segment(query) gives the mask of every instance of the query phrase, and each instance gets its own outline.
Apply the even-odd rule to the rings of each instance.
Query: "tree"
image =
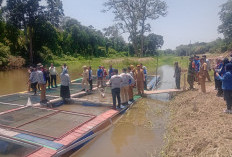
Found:
[[[114,48],[117,51],[124,51],[126,46],[126,44],[123,38],[120,34],[121,34],[117,26],[115,25],[116,26],[111,26],[107,28],[105,28],[103,29],[104,33],[104,36],[108,38],[109,40],[108,46],[111,45],[113,49]]]
[[[150,34],[146,37],[145,38],[145,54],[149,55],[153,55],[155,54],[157,49],[162,47],[162,46],[164,43],[163,36],[154,34],[152,34],[154,33]]]
[[[222,24],[218,27],[218,31],[223,34],[225,38],[231,40],[232,38],[232,19],[231,21],[232,17],[232,0],[228,0],[226,3],[221,6],[222,7],[220,12],[219,13],[220,19],[222,22]]]
[[[167,12],[167,6],[165,2],[160,0],[108,0],[108,1],[104,3],[104,5],[107,9],[103,11],[106,12],[112,10],[112,11],[115,15],[115,20],[123,31],[124,32],[128,32],[129,34],[129,38],[131,41],[135,52],[138,56],[142,56],[143,55],[144,35],[145,32],[150,31],[150,24],[146,21],[150,20],[154,20],[160,17],[161,16],[165,16]],[[139,47],[140,49],[140,55],[139,52]]]
[[[41,0],[6,0],[6,6],[5,13],[7,22],[16,27],[23,30],[24,31],[25,39],[30,58],[30,62],[33,63],[34,61],[33,42],[33,38],[34,28],[37,23],[38,20],[41,20],[48,21],[57,26],[60,16],[63,15],[63,11],[61,7],[62,7],[60,0],[55,0],[57,1],[51,0],[47,0],[47,6],[42,6],[41,4]]]

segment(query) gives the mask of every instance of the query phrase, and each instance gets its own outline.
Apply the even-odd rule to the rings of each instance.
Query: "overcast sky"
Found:
[[[169,48],[174,49],[178,46],[182,44],[186,44],[198,42],[209,42],[214,40],[220,37],[224,37],[220,34],[218,34],[217,28],[221,23],[219,19],[218,12],[221,10],[220,5],[226,2],[228,0],[166,0],[168,7],[168,14],[166,17],[162,17],[157,20],[151,22],[152,29],[152,33],[158,34],[164,36],[164,45],[161,49],[165,49]],[[100,11],[104,9],[103,4],[106,0],[63,0],[64,11],[66,16],[69,16],[76,19],[84,25],[87,26],[91,25],[100,30],[114,24],[114,15],[110,13],[103,13]],[[126,38],[126,35],[123,36]]]

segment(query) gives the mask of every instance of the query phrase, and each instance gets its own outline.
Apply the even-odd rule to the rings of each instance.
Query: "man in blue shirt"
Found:
[[[220,76],[217,72],[216,75],[222,82],[222,87],[224,94],[224,98],[226,102],[227,106],[227,109],[223,112],[232,114],[232,109],[231,111],[232,105],[232,65],[231,63],[227,63],[225,68],[225,72],[223,76]]]
[[[99,69],[97,71],[97,87],[99,87],[99,84],[101,88],[103,85],[103,73],[102,66],[99,66]]]

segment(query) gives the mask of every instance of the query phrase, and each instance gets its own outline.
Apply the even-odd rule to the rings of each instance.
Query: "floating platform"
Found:
[[[71,104],[63,105],[62,101],[59,97],[60,88],[47,89],[47,99],[50,100],[50,105],[57,108],[41,107],[40,103],[39,94],[33,97],[32,92],[24,92],[8,95],[0,96],[0,156],[9,156],[16,157],[20,156],[37,157],[62,156],[68,153],[72,150],[78,150],[85,144],[96,136],[103,129],[111,124],[112,122],[118,115],[123,113],[131,107],[126,105],[125,108],[120,110],[115,110],[111,109],[112,103],[110,91],[110,88],[105,88],[105,94],[106,98],[101,98],[100,93],[96,90],[90,93],[85,92],[81,92],[81,84],[80,86],[81,79],[73,80],[70,86],[71,96]],[[135,101],[141,98],[140,96],[134,96]],[[28,106],[28,99],[30,99],[32,106]],[[152,80],[154,76],[150,76],[148,80]]]
[[[166,89],[164,90],[153,90],[149,91],[145,90],[144,93],[146,95],[156,94],[167,93],[180,92],[184,91],[180,89]]]

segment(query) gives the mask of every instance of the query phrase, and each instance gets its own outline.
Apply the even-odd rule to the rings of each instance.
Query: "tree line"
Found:
[[[146,19],[156,19],[160,14],[164,15],[166,10],[165,9],[166,5],[163,5],[165,12],[157,13],[155,12],[161,9],[152,7],[151,5],[162,5],[161,1],[157,0],[144,0],[143,4],[139,1],[127,1],[131,10],[130,14],[135,14],[134,19],[129,19],[137,22],[124,27],[130,32],[130,43],[125,42],[122,36],[122,28],[125,23],[123,24],[119,22],[113,26],[103,29],[103,31],[97,30],[92,26],[84,26],[77,20],[64,15],[63,5],[61,0],[7,0],[3,5],[3,0],[0,0],[0,66],[8,65],[9,59],[8,61],[9,56],[20,56],[25,59],[27,63],[36,63],[44,61],[49,61],[57,57],[62,57],[71,56],[76,58],[79,57],[83,57],[87,58],[94,57],[121,56],[138,56],[141,49],[143,55],[152,55],[164,44],[163,37],[160,35],[153,34],[144,35],[145,32],[149,31],[150,25],[146,23]],[[138,7],[143,5],[143,16],[137,13],[142,11]],[[152,10],[153,8],[153,13],[148,15],[145,8]],[[105,3],[104,5],[109,7],[110,4]],[[157,4],[151,3],[157,1]],[[137,8],[133,10],[133,6]],[[157,16],[153,16],[153,14],[157,14]],[[137,28],[141,25],[141,29]]]

